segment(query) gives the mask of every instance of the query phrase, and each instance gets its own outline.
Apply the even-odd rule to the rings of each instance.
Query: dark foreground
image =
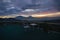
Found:
[[[0,40],[60,40],[60,33],[55,33],[53,30],[53,32],[41,30],[40,28],[38,31],[37,27],[34,28],[34,32],[32,28],[26,28],[28,29],[24,28],[24,25],[20,23],[21,24],[15,24],[17,23],[13,24],[7,23],[8,24],[4,23],[6,24],[0,24]],[[49,25],[44,25],[44,26],[48,26]],[[43,25],[42,24],[41,29],[43,26]],[[31,27],[32,27],[32,26],[31,25]]]

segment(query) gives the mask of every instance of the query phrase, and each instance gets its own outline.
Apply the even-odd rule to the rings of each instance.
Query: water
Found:
[[[4,40],[53,40],[51,39],[55,40],[59,39],[59,36],[60,34],[52,33],[47,34],[49,33],[47,32],[43,32],[40,30],[38,31],[36,27],[33,32],[32,28],[28,29],[30,28],[27,28],[27,31],[23,31],[25,30],[23,25],[17,24],[6,24],[8,25],[4,25],[0,26],[0,38]]]
[[[23,38],[24,29],[22,25],[12,24],[7,24],[9,25],[5,25],[1,27],[1,34],[2,38],[7,40],[16,39],[14,40],[19,39]]]

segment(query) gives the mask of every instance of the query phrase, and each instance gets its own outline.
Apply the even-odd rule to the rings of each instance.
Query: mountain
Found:
[[[18,16],[14,19],[19,20],[23,20],[34,21],[34,20],[37,21],[47,21],[56,20],[60,20],[60,17],[48,17],[38,18],[30,16],[28,17]]]
[[[25,19],[26,18],[22,16],[18,16],[14,19],[21,20]]]
[[[20,21],[24,21],[25,20],[31,22],[29,21],[38,22],[60,22],[60,17],[50,17],[38,18],[30,16],[28,17],[18,16],[15,18],[0,18],[0,22],[13,22]]]

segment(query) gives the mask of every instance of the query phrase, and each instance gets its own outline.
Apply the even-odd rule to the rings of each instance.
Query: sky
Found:
[[[11,0],[11,1],[9,0],[7,1],[7,0],[4,0],[5,2],[4,3],[6,3],[5,5],[3,5],[4,7],[3,7],[6,11],[5,11],[1,9],[1,5],[0,5],[0,16],[8,16],[9,15],[9,16],[17,16],[17,15],[34,15],[34,14],[40,14],[40,13],[44,13],[45,12],[45,13],[48,12],[51,13],[51,12],[60,12],[60,0],[38,0],[36,1],[36,4],[39,4],[41,6],[37,8],[38,10],[37,11],[35,10],[32,12],[31,11],[22,10],[22,7],[25,7],[26,5],[32,5],[33,3],[32,3],[32,0]],[[16,12],[16,10],[21,10]],[[33,0],[33,2],[36,0]],[[23,11],[25,11],[23,12]],[[40,12],[38,13],[38,12]],[[10,3],[9,3],[10,2]],[[8,4],[7,3],[8,3]],[[7,5],[7,6],[6,6]],[[5,7],[6,7],[6,8]]]

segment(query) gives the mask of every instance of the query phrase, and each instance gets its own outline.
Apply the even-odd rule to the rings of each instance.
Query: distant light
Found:
[[[27,25],[25,26],[24,27],[24,28],[28,28],[31,27]]]
[[[29,25],[35,26],[38,24],[33,23]]]

